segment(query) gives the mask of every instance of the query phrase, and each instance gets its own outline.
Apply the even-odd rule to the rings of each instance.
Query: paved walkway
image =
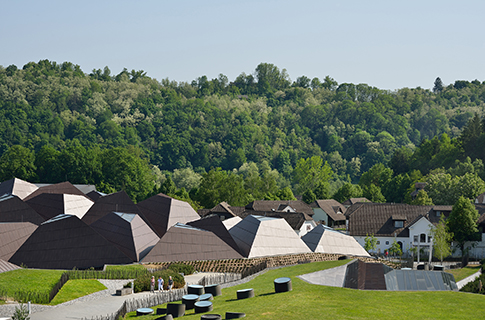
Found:
[[[474,274],[464,279],[457,282],[458,289],[460,289],[465,285],[470,282],[473,281],[481,275],[481,271],[479,271]]]

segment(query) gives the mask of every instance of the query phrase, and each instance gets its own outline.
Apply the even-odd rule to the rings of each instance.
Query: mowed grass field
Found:
[[[269,271],[244,284],[222,290],[222,295],[213,299],[214,310],[209,313],[221,314],[223,319],[226,311],[246,313],[246,319],[269,319],[280,320],[300,318],[307,319],[431,319],[485,319],[485,295],[479,295],[456,292],[415,292],[367,291],[313,285],[300,280],[295,276],[341,265],[349,261],[333,261],[329,262],[319,262],[288,267]],[[275,294],[273,280],[280,277],[288,277],[292,279],[293,291]],[[243,300],[236,300],[236,290],[253,287],[256,297]],[[126,316],[126,319],[155,319],[161,316],[154,315],[139,317],[133,312]],[[194,314],[194,310],[189,310],[183,318],[189,320],[200,319],[200,314]]]
[[[463,268],[457,269],[446,270],[446,272],[448,272],[454,275],[455,279],[456,283],[457,282],[479,271],[480,270],[480,266],[479,265],[473,266],[467,266]]]
[[[93,279],[88,279],[84,280],[68,280],[50,303],[50,305],[57,305],[69,301],[106,289],[106,287],[97,280]]]

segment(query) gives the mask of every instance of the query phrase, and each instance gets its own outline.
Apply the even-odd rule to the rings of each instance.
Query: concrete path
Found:
[[[481,275],[481,271],[479,271],[464,279],[457,282],[457,285],[459,290],[465,285],[468,283],[473,281]]]

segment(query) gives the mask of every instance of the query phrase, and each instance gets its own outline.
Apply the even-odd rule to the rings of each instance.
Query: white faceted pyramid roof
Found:
[[[241,221],[242,221],[242,218],[238,216],[236,216],[231,218],[223,220],[222,222],[224,226],[225,226],[227,230],[231,230],[230,229]]]
[[[301,238],[313,252],[333,254],[341,254],[355,256],[370,256],[366,250],[352,237],[324,226],[319,225]]]
[[[283,218],[273,218],[250,215],[231,228],[229,232],[243,252],[245,256],[249,258],[291,254],[308,253],[312,252],[298,236],[288,223]]]

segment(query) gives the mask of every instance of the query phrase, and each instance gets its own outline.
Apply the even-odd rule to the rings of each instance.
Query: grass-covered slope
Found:
[[[485,297],[481,295],[466,294],[458,292],[415,292],[367,291],[311,285],[295,277],[298,275],[338,266],[349,261],[334,261],[330,262],[320,262],[283,268],[270,271],[245,284],[225,289],[222,296],[216,297],[213,301],[215,309],[211,312],[223,315],[228,311],[247,313],[246,319],[274,319],[279,320],[300,318],[307,319],[476,319],[485,318],[483,314],[485,307]],[[274,294],[273,280],[283,276],[292,278],[293,288],[292,292]],[[243,300],[236,300],[236,291],[245,288],[253,288],[255,292],[255,298]],[[195,315],[191,309],[183,319],[200,319],[200,314]],[[154,319],[159,316],[153,316],[137,317],[137,319]],[[134,313],[130,313],[126,319],[135,317]]]

